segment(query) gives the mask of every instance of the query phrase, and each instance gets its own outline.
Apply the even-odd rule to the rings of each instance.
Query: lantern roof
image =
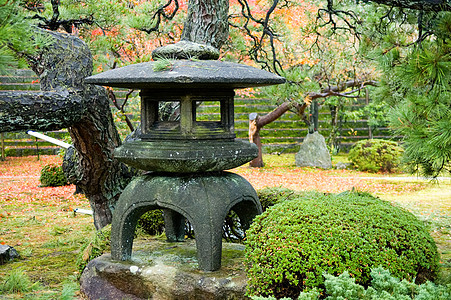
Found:
[[[86,83],[115,87],[142,89],[160,89],[183,88],[200,88],[205,89],[228,88],[236,89],[271,85],[285,83],[285,78],[279,76],[264,70],[241,64],[230,62],[226,62],[215,60],[204,60],[200,61],[192,60],[161,60],[129,65],[121,68],[111,70],[95,75],[89,77],[85,79]]]

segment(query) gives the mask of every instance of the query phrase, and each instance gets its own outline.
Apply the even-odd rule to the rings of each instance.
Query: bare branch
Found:
[[[297,114],[301,116],[305,111],[306,108],[310,105],[311,101],[320,98],[324,98],[332,96],[339,96],[349,98],[356,98],[360,96],[352,96],[352,94],[358,92],[368,85],[376,86],[378,82],[372,81],[365,81],[351,80],[336,86],[332,86],[326,89],[324,89],[319,93],[315,92],[311,92],[307,93],[308,101],[306,101],[302,104],[297,103],[288,101],[284,102],[269,113],[261,117],[258,117],[256,123],[257,127],[260,128],[276,120],[286,112],[290,110],[294,109]],[[350,91],[344,92],[343,91],[351,87],[358,87]]]
[[[51,18],[47,19],[40,15],[36,14],[30,18],[37,19],[43,23],[38,24],[38,27],[54,31],[58,30],[61,26],[67,33],[72,33],[73,26],[77,28],[84,24],[91,25],[94,23],[94,19],[92,15],[84,18],[64,20],[59,19],[60,15],[59,8],[60,0],[51,0],[53,14]]]
[[[257,19],[252,13],[248,3],[246,0],[237,0],[241,7],[241,15],[245,20],[245,21],[242,27],[250,38],[251,37],[253,44],[249,52],[249,56],[255,61],[263,66],[263,68],[273,72],[281,76],[282,64],[278,59],[275,42],[277,35],[271,27],[270,24],[270,18],[279,3],[279,0],[274,0],[271,6],[266,13],[264,19]],[[251,21],[260,25],[262,29],[260,36],[255,35],[249,27]],[[264,48],[264,41],[268,36],[271,52],[269,55]],[[283,6],[288,6],[288,1],[284,2]]]
[[[179,6],[178,0],[169,0],[164,4],[158,7],[158,8],[153,15],[151,19],[155,21],[155,23],[152,27],[148,28],[136,28],[139,30],[143,31],[147,33],[158,32],[159,30],[162,19],[167,20],[172,20],[178,12]],[[166,10],[173,2],[174,4],[174,9],[169,15],[166,11]]]
[[[133,125],[130,119],[126,114],[124,108],[129,96],[130,96],[133,91],[134,90],[129,90],[126,96],[126,98],[123,104],[121,106],[119,103],[113,91],[113,89],[108,87],[106,89],[108,96],[108,97],[112,102],[113,104],[119,111],[125,119],[127,125],[131,131],[132,132],[135,130]]]
[[[353,94],[360,91],[366,86],[377,86],[378,83],[375,81],[367,81],[351,80],[339,85],[333,86],[323,89],[319,93],[315,92],[309,92],[307,96],[313,99],[324,98],[332,96],[337,96],[349,98],[357,98],[360,96],[350,96]],[[343,93],[346,89],[352,87],[357,87],[356,89]]]

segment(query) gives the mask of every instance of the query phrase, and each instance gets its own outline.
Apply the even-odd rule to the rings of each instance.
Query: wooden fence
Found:
[[[308,131],[304,122],[294,113],[288,112],[274,122],[265,126],[260,132],[265,152],[278,152],[282,151],[291,152],[297,151]],[[358,140],[371,138],[392,138],[387,127],[369,128],[367,119],[352,120],[346,119],[345,114],[341,114],[336,129],[336,141],[340,150],[346,151]],[[1,137],[1,144],[2,152],[6,155],[33,155],[37,153],[45,154],[58,152],[59,148],[49,143],[34,138],[24,133],[4,133]],[[235,98],[235,129],[238,139],[248,139],[248,115],[253,112],[263,115],[271,111],[276,107],[270,99],[250,98],[251,99]],[[15,70],[6,76],[0,76],[0,90],[11,90],[22,91],[39,90],[40,87],[35,74],[30,70]],[[328,139],[331,132],[330,117],[330,112],[327,106],[321,106],[319,114],[319,132]],[[219,113],[215,105],[204,105],[198,109],[199,115],[210,118]],[[358,99],[353,103],[345,106],[343,110],[352,111],[361,108],[368,102],[364,99]],[[68,135],[66,131],[43,133],[59,139],[65,139]],[[136,111],[129,114],[134,123],[138,123],[140,113]],[[116,91],[118,100],[122,101],[126,91]]]

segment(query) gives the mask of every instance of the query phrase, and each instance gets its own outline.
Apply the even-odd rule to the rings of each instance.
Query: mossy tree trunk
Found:
[[[78,38],[70,35],[45,31],[52,39],[52,44],[34,57],[28,57],[31,67],[40,78],[41,91],[36,93],[0,93],[0,131],[49,130],[68,128],[78,156],[76,170],[72,172],[71,179],[83,192],[89,200],[94,213],[94,224],[98,230],[111,222],[114,205],[130,178],[126,167],[113,159],[112,152],[121,142],[112,118],[107,94],[104,88],[85,84],[83,79],[92,74],[92,56],[87,46]],[[228,0],[190,0],[188,16],[183,34],[184,40],[221,47],[228,37]]]
[[[10,91],[0,91],[0,132],[24,131],[33,129],[45,131],[57,130],[61,128],[65,128],[77,121],[85,114],[85,105],[84,100],[80,94],[73,90],[66,90],[62,91],[48,91],[32,92]]]
[[[122,143],[113,121],[106,90],[101,87],[85,84],[83,79],[92,74],[92,56],[88,47],[79,38],[69,35],[48,32],[53,36],[55,41],[43,55],[41,60],[32,66],[40,77],[42,90],[76,89],[84,100],[84,108],[85,112],[81,118],[68,127],[74,146],[77,150],[79,175],[75,183],[83,192],[89,200],[94,213],[94,223],[97,230],[111,223],[112,217],[112,209],[122,190],[128,182],[126,168],[112,157],[113,150]]]
[[[40,79],[41,91],[34,93],[18,93],[0,92],[0,132],[34,130],[42,131],[68,128],[78,155],[76,170],[71,170],[71,182],[77,185],[88,198],[94,213],[94,223],[97,229],[101,228],[110,223],[112,218],[112,210],[122,190],[131,179],[126,167],[113,159],[112,152],[121,142],[112,118],[107,92],[103,88],[85,84],[83,79],[92,74],[92,56],[87,46],[78,37],[47,31],[41,31],[53,37],[52,43],[36,56],[27,58],[32,68]],[[228,0],[190,0],[188,14],[182,39],[219,48],[225,43],[228,37]]]
[[[84,83],[84,78],[92,74],[92,56],[87,45],[75,36],[47,31],[41,31],[51,36],[52,43],[36,56],[28,58],[30,65],[39,77],[42,91],[35,93],[0,93],[0,117],[1,131],[44,130],[67,128],[71,136],[78,155],[77,174],[72,180],[83,192],[89,200],[94,213],[94,226],[99,229],[110,223],[112,218],[112,209],[122,190],[128,182],[128,177],[127,169],[113,158],[112,152],[121,142],[111,114],[108,97],[105,89]]]

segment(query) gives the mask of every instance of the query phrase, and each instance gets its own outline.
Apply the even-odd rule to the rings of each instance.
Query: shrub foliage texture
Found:
[[[402,148],[398,146],[396,142],[384,140],[373,139],[371,140],[363,140],[356,143],[349,152],[349,158],[355,167],[360,171],[379,172],[379,171],[386,172],[393,172],[398,167],[403,150]]]
[[[296,192],[292,190],[286,188],[280,187],[268,187],[257,191],[258,196],[262,206],[263,211],[272,206],[293,196]],[[246,233],[244,229],[241,225],[240,219],[236,213],[231,210],[226,217],[223,226],[223,237],[225,241],[229,242],[242,243],[246,237]]]
[[[54,187],[63,186],[68,184],[68,182],[63,171],[62,167],[54,164],[50,164],[48,165],[47,165],[42,168],[40,178],[41,186],[46,187]]]
[[[265,211],[270,207],[280,202],[282,202],[286,200],[296,196],[299,192],[294,191],[290,189],[281,187],[267,187],[257,191],[258,196],[262,206],[263,211]]]
[[[143,214],[140,218],[138,222],[138,226],[142,228],[146,233],[152,235],[156,235],[160,234],[164,232],[164,221],[163,214],[162,210],[157,209],[155,210],[151,210]]]
[[[301,292],[316,288],[320,291],[324,291],[324,273],[336,276],[347,271],[351,277],[355,278],[357,284],[368,286],[371,281],[371,269],[380,266],[388,270],[396,277],[420,283],[426,280],[432,280],[436,277],[438,269],[438,253],[435,243],[422,223],[410,213],[387,202],[366,194],[354,192],[347,192],[336,195],[317,193],[307,193],[279,203],[269,208],[261,215],[257,217],[247,233],[246,250],[246,267],[249,280],[248,293],[254,295],[297,298]]]

